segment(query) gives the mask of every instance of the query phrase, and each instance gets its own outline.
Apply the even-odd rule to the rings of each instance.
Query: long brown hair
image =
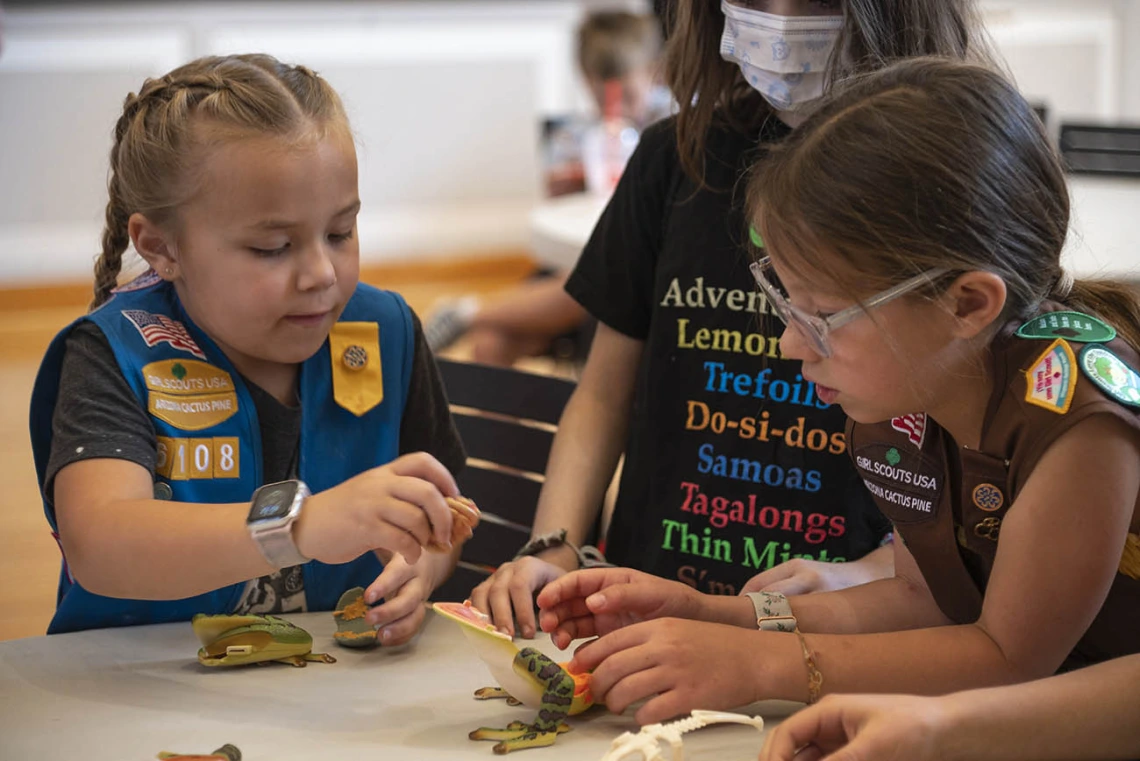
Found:
[[[796,274],[856,300],[937,266],[949,270],[945,281],[964,271],[985,270],[1002,277],[1008,293],[1001,320],[1028,319],[1047,298],[1112,323],[1127,342],[1140,350],[1140,304],[1130,286],[1110,281],[1070,281],[1059,262],[1068,227],[1069,198],[1062,164],[1034,111],[1008,80],[986,67],[938,58],[916,58],[854,79],[832,92],[789,138],[773,148],[757,167],[749,185],[747,209],[768,250]],[[843,272],[835,272],[836,256],[844,263]]]
[[[671,31],[665,52],[664,75],[680,108],[676,120],[676,135],[682,168],[696,181],[704,185],[704,139],[716,119],[741,132],[754,131],[772,112],[765,100],[745,80],[736,64],[722,59],[719,51],[725,20],[718,0],[676,0],[666,21]],[[994,61],[989,47],[981,33],[973,0],[841,0],[844,24],[829,63],[828,81],[834,83],[850,75],[874,70],[900,59],[926,55],[936,55],[987,63]]]
[[[109,200],[106,209],[101,254],[95,264],[93,310],[109,299],[122,265],[122,256],[130,243],[127,224],[132,213],[142,213],[159,225],[171,222],[179,206],[194,193],[192,168],[199,163],[200,134],[194,129],[203,122],[215,128],[212,138],[255,133],[298,137],[315,129],[349,127],[341,101],[328,83],[306,67],[284,65],[269,55],[205,56],[177,68],[162,77],[145,80],[138,93],[128,95],[114,130],[114,142],[110,153]]]

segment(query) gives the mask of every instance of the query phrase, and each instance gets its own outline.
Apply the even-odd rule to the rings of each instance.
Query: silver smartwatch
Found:
[[[270,564],[279,569],[306,563],[309,559],[299,552],[292,534],[292,526],[300,514],[304,503],[310,492],[305,483],[298,479],[263,485],[254,492],[246,524],[251,536],[262,554]]]

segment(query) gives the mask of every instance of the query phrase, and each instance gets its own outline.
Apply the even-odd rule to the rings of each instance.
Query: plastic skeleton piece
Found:
[[[625,732],[613,741],[610,749],[600,761],[658,761],[663,759],[660,742],[667,741],[672,749],[672,761],[684,761],[682,734],[711,725],[723,723],[734,723],[755,726],[757,730],[763,731],[764,723],[762,717],[725,712],[701,710],[694,710],[689,717],[665,724],[653,724],[642,727],[640,733]]]
[[[228,667],[257,663],[280,662],[300,667],[311,661],[335,664],[336,659],[326,654],[312,652],[312,637],[308,632],[285,619],[269,615],[196,614],[191,621],[194,632],[203,646],[198,652],[198,662],[209,667]]]
[[[460,625],[462,631],[499,684],[499,688],[484,688],[475,693],[477,699],[504,697],[538,710],[532,724],[516,721],[503,728],[482,727],[468,734],[470,739],[498,741],[492,749],[496,755],[524,749],[553,745],[559,734],[571,729],[562,719],[586,711],[593,703],[589,688],[590,678],[588,674],[570,674],[561,666],[534,648],[518,649],[510,636],[496,630],[486,615],[467,603],[435,603],[432,608],[442,616]]]

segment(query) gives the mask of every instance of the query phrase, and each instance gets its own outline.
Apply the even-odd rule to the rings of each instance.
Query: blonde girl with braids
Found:
[[[453,474],[466,460],[417,318],[398,295],[359,283],[357,166],[353,138],[341,101],[326,81],[303,66],[288,66],[264,54],[201,58],[151,80],[126,99],[114,133],[103,249],[96,266],[93,310],[60,333],[47,352],[32,398],[31,432],[46,514],[63,552],[57,610],[49,632],[188,619],[197,613],[275,613],[333,608],[346,588],[363,585],[382,643],[396,644],[410,639],[423,619],[423,600],[449,572],[475,517],[455,521],[447,500],[458,496]],[[151,266],[145,275],[116,288],[128,244]]]
[[[677,584],[617,571],[583,571],[556,581],[539,595],[543,627],[564,644],[571,636],[603,635],[576,654],[572,668],[593,670],[593,691],[615,711],[646,697],[637,719],[650,722],[693,708],[724,708],[768,697],[812,702],[822,694],[860,691],[934,694],[1013,683],[1140,652],[1140,302],[1123,283],[1072,280],[1060,264],[1070,210],[1063,168],[1040,122],[1013,85],[988,69],[940,59],[918,59],[857,79],[826,100],[793,136],[759,165],[751,184],[749,218],[764,245],[752,272],[786,324],[780,344],[824,397],[847,412],[850,455],[867,488],[895,528],[893,577],[836,592],[790,598],[792,633],[756,631],[759,613],[746,601],[699,596]]]

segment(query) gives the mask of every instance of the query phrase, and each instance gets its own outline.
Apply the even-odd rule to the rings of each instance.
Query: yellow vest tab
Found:
[[[337,322],[332,328],[329,336],[334,399],[338,404],[358,417],[367,413],[383,400],[383,383],[379,342],[379,325],[374,322]]]

